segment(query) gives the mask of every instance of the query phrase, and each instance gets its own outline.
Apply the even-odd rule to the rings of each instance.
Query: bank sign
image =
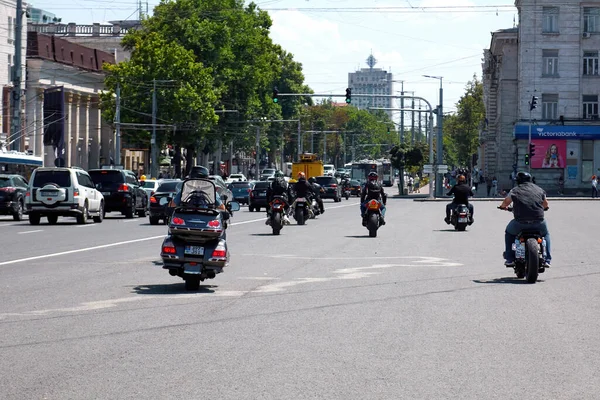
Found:
[[[541,126],[535,124],[531,126],[531,133],[532,139],[567,139],[584,140],[600,140],[600,126],[573,126],[551,125],[545,125]],[[514,128],[514,135],[515,139],[528,139],[529,131],[529,124],[517,124]]]

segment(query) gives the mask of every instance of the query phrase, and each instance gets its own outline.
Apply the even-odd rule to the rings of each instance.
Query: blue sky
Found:
[[[268,10],[273,19],[272,38],[302,63],[307,84],[317,93],[329,93],[344,94],[348,79],[348,73],[367,66],[365,61],[371,52],[379,62],[376,66],[394,74],[394,80],[404,80],[404,91],[414,91],[414,95],[426,98],[434,107],[438,104],[439,80],[424,78],[424,74],[443,77],[445,112],[454,111],[456,103],[464,92],[465,85],[475,73],[481,80],[481,65],[484,48],[489,48],[492,31],[513,27],[513,18],[518,20],[513,0],[254,0],[263,9]],[[137,0],[33,0],[31,5],[55,13],[64,23],[71,22],[86,24],[123,19],[137,19]],[[157,0],[148,0],[150,15]],[[401,83],[395,83],[394,90],[400,91]]]

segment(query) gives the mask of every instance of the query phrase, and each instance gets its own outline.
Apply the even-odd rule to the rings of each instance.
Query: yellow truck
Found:
[[[318,160],[316,155],[311,153],[305,153],[300,155],[300,161],[292,163],[292,173],[290,178],[296,180],[300,172],[304,172],[307,179],[311,177],[322,176],[324,175],[324,169],[322,161]]]

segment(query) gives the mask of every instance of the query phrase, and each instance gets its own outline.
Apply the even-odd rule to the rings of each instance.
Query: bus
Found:
[[[38,157],[24,152],[8,151],[4,149],[0,149],[0,174],[17,174],[22,176],[29,180],[33,171],[38,167],[44,166],[42,157]]]
[[[383,176],[383,165],[380,161],[370,160],[361,160],[353,163],[351,169],[350,179],[360,181],[361,185],[365,183],[370,172],[376,172],[379,177],[379,181],[381,181]]]
[[[383,175],[382,182],[386,187],[390,187],[393,186],[394,179],[393,168],[391,163],[390,160],[382,160]]]

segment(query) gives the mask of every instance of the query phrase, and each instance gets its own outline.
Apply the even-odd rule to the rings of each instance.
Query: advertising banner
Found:
[[[532,143],[535,147],[535,154],[530,160],[532,168],[549,168],[564,169],[566,166],[567,142],[566,140],[532,140]]]

